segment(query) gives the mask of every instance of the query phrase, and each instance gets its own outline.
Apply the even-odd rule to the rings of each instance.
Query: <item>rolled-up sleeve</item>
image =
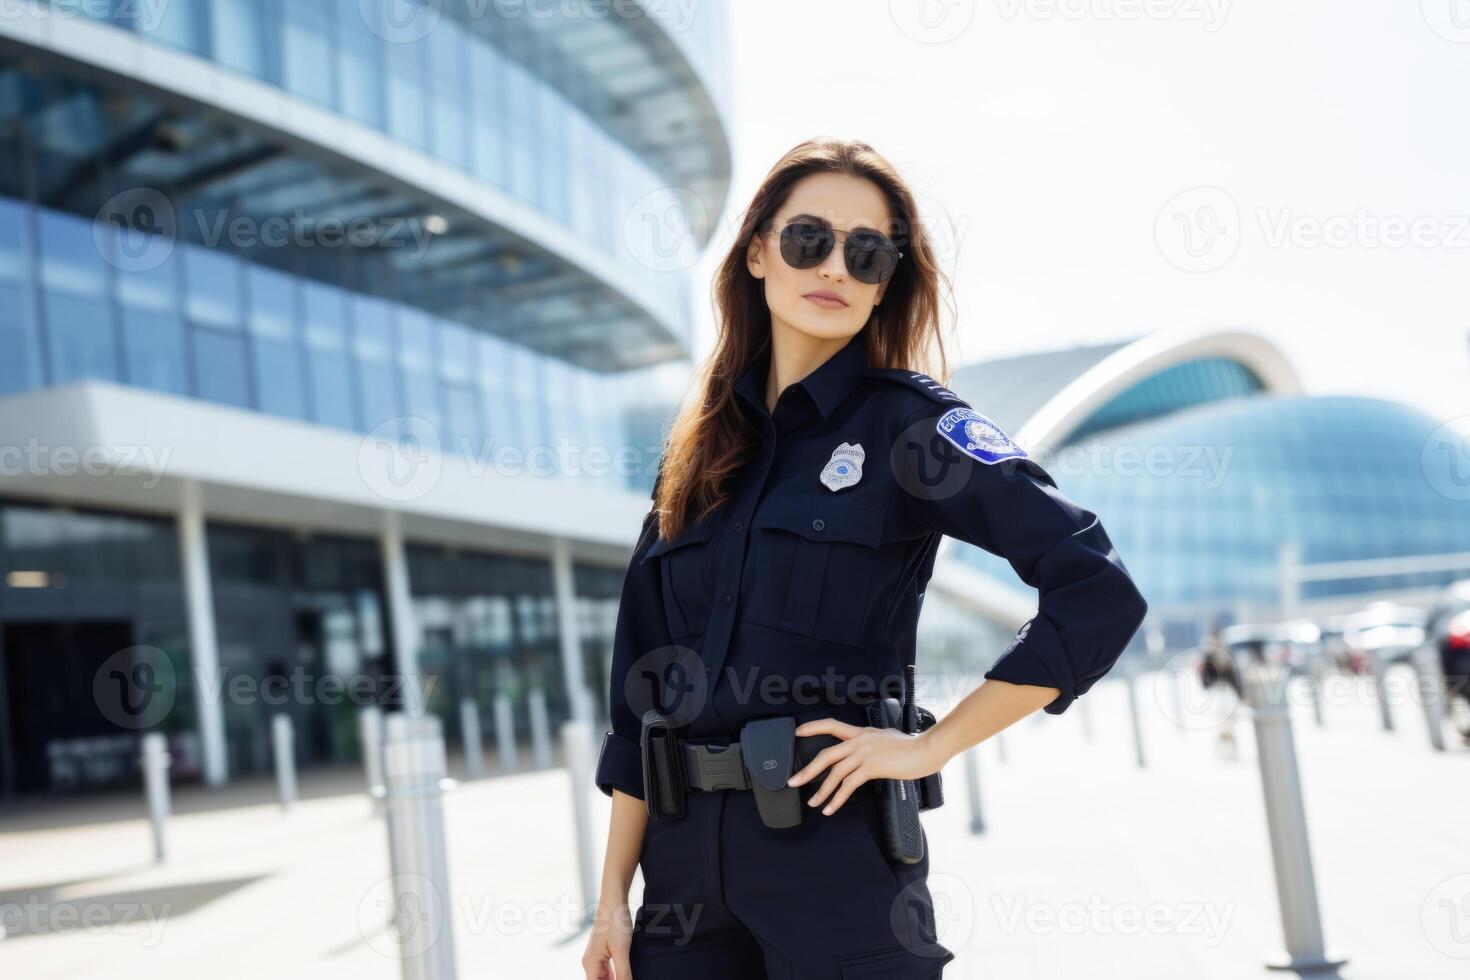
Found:
[[[612,730],[605,733],[595,772],[595,783],[602,792],[611,797],[614,787],[639,799],[644,799],[640,750],[641,721],[628,699],[625,678],[639,657],[652,650],[669,645],[658,562],[642,560],[657,535],[656,509],[650,509],[643,522],[642,529],[624,580],[615,624],[609,683],[609,712]]]
[[[1110,670],[1143,622],[1148,606],[1096,515],[1065,496],[1042,465],[1025,455],[987,463],[963,450],[940,434],[937,425],[947,406],[936,405],[915,413],[906,421],[905,433],[912,433],[904,457],[914,469],[903,475],[906,505],[918,525],[966,541],[1007,560],[1021,580],[1038,591],[1038,612],[1018,629],[1013,640],[983,676],[1013,683],[1057,688],[1061,693],[1044,707],[1049,714],[1059,714]]]

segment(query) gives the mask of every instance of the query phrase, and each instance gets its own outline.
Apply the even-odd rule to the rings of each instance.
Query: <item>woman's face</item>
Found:
[[[845,174],[821,173],[807,176],[797,183],[774,217],[768,234],[757,236],[751,243],[746,262],[751,275],[764,281],[765,298],[772,315],[772,331],[785,327],[824,340],[850,337],[862,329],[887,286],[887,282],[871,285],[853,279],[846,266],[843,245],[848,233],[862,228],[890,234],[891,216],[885,196],[872,181]],[[803,270],[790,267],[780,253],[779,231],[799,215],[815,218],[832,225],[838,243],[818,266]]]

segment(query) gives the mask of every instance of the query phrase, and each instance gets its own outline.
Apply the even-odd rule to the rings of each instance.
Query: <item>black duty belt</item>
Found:
[[[645,800],[651,819],[684,816],[686,794],[693,791],[753,791],[761,820],[772,829],[798,826],[802,815],[800,788],[788,786],[787,779],[825,748],[842,740],[833,735],[821,734],[798,738],[795,734],[797,720],[793,715],[747,721],[735,739],[683,739],[670,718],[653,709],[643,715],[640,744]],[[933,788],[920,786],[928,809],[941,803],[937,774],[928,778]]]

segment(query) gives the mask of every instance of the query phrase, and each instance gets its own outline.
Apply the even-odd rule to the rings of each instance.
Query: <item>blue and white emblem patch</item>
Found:
[[[865,457],[865,452],[861,444],[850,444],[843,442],[835,449],[818,477],[824,485],[834,492],[857,483],[862,476],[862,464]]]
[[[937,422],[937,429],[942,436],[972,457],[984,463],[993,464],[1012,458],[1026,458],[1027,454],[994,422],[969,408],[957,407],[946,412]]]

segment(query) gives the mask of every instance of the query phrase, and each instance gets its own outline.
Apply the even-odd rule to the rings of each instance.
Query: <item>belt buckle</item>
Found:
[[[747,775],[739,742],[734,742],[724,746],[686,743],[686,758],[692,761],[690,785],[701,790],[710,791],[725,789],[745,790],[751,788]]]

